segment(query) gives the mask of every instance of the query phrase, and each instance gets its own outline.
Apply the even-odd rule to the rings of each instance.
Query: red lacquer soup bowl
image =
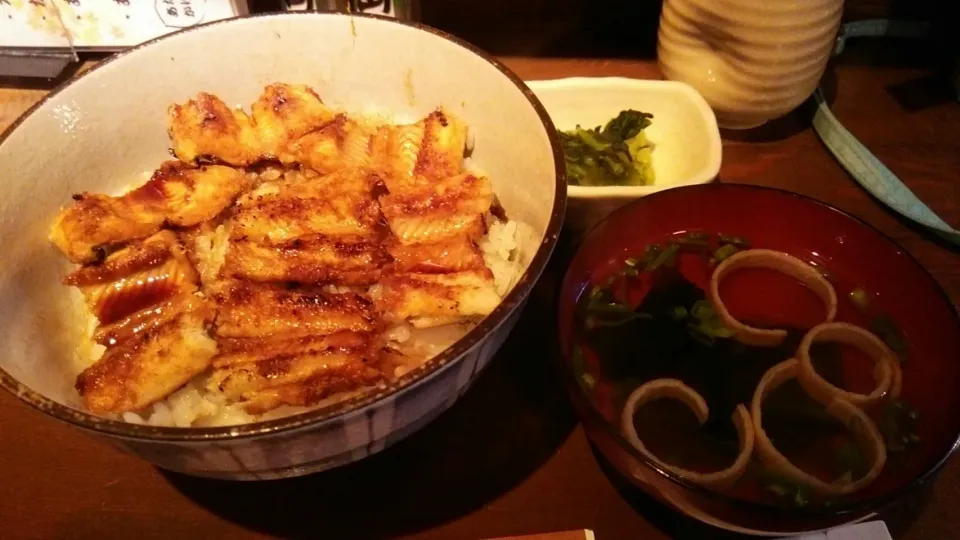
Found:
[[[622,475],[663,503],[710,525],[746,534],[783,535],[814,531],[868,518],[931,479],[958,446],[960,411],[960,319],[953,303],[935,281],[910,255],[870,225],[820,202],[781,190],[745,185],[713,184],[671,189],[640,199],[608,216],[585,236],[564,277],[559,302],[559,334],[563,353],[562,364],[568,391],[594,445]],[[620,429],[623,401],[621,388],[626,384],[601,366],[605,360],[589,349],[578,303],[596,287],[609,287],[611,275],[624,279],[625,261],[641,259],[651,244],[667,246],[681,239],[704,236],[745,239],[751,247],[786,253],[819,269],[834,287],[838,301],[836,320],[881,332],[874,325],[880,313],[899,336],[900,347],[889,346],[901,360],[902,389],[898,398],[913,410],[909,446],[896,452],[890,442],[887,463],[875,481],[863,489],[847,495],[785,504],[782,491],[774,495],[742,485],[717,490],[696,484],[642,454],[629,444]],[[729,310],[739,318],[757,320],[758,314],[769,313],[768,322],[805,329],[821,321],[811,320],[809,293],[798,281],[778,289],[777,280],[745,271],[742,279],[726,278],[720,292]],[[682,251],[670,268],[701,289],[706,288],[713,262],[689,263]],[[644,300],[629,291],[622,293],[626,305],[635,309]],[[847,356],[840,359],[844,380],[851,369]],[[636,340],[658,340],[657,334],[639,333]],[[860,378],[872,384],[873,375],[868,368]],[[848,390],[867,394],[862,386]],[[743,402],[750,409],[749,395]]]

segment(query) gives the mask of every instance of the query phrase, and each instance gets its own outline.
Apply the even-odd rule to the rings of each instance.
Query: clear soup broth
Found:
[[[751,247],[748,238],[735,238],[707,230],[670,236],[638,253],[627,253],[596,273],[579,298],[576,310],[571,364],[581,388],[596,409],[614,426],[620,425],[627,397],[644,383],[660,379],[678,379],[698,393],[709,407],[709,416],[702,426],[689,406],[674,399],[655,399],[632,410],[632,425],[647,451],[669,465],[698,473],[710,473],[731,466],[739,453],[738,434],[731,416],[740,403],[749,408],[760,380],[771,367],[793,358],[806,331],[824,322],[826,309],[823,299],[795,278],[769,268],[746,268],[734,271],[720,282],[719,293],[731,316],[753,327],[786,330],[787,336],[778,346],[748,346],[734,338],[717,319],[706,292],[712,271],[721,260]],[[762,404],[762,427],[778,451],[797,467],[825,482],[851,482],[863,477],[872,464],[867,452],[848,429],[792,379],[768,393]],[[790,480],[763,462],[755,449],[744,473],[731,485],[717,488],[730,495],[759,503],[803,507],[834,504],[837,500],[863,497],[883,489],[888,477],[907,464],[923,437],[923,420],[906,398],[889,396],[880,403],[864,409],[882,435],[888,456],[878,479],[861,490],[840,497],[818,494],[802,483]],[[898,364],[910,361],[910,342],[885,310],[881,298],[834,274],[812,257],[793,254],[813,266],[833,285],[838,302],[835,321],[847,322],[869,330],[885,342]],[[836,387],[866,395],[875,387],[875,360],[857,348],[833,343],[814,343],[809,353],[818,374]]]

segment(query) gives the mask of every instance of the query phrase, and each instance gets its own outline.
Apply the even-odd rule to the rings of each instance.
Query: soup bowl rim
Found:
[[[661,466],[632,447],[621,434],[618,427],[607,420],[589,401],[573,378],[566,375],[570,351],[562,347],[558,359],[568,393],[583,406],[576,408],[579,413],[588,416],[584,421],[600,426],[617,444],[618,448],[634,460],[698,496],[733,504],[737,508],[753,512],[773,512],[798,518],[852,517],[877,512],[890,506],[934,477],[960,447],[960,430],[953,436],[953,442],[942,456],[938,458],[922,473],[899,487],[869,498],[835,503],[828,507],[820,505],[793,507],[748,500],[728,495],[696,484]],[[894,240],[874,226],[862,219],[821,200],[777,187],[752,184],[727,184],[717,182],[705,184],[679,186],[643,197],[615,210],[592,226],[582,237],[571,262],[576,259],[608,219],[614,219],[617,215],[637,212],[639,206],[654,203],[674,190],[689,191],[709,191],[733,189],[770,192],[800,200],[844,217],[871,232],[884,241],[894,250],[906,256],[909,263],[921,271],[934,286],[939,297],[949,307],[954,323],[960,327],[960,311],[937,280],[917,259]],[[568,280],[578,279],[577,292],[572,301],[574,306],[585,292],[589,282],[571,274],[573,264],[568,264],[561,283],[561,296],[567,289]],[[558,329],[562,334],[569,326],[558,308],[557,313]]]

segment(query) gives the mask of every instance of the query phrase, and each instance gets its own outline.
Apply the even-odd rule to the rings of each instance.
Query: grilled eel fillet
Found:
[[[388,248],[393,261],[380,281],[374,297],[388,321],[407,320],[416,327],[426,327],[474,319],[489,314],[499,303],[491,273],[484,263],[476,242],[485,232],[484,216],[493,204],[493,192],[489,180],[482,176],[460,172],[466,143],[466,127],[454,116],[439,108],[416,124],[381,127],[374,137],[372,145],[373,160],[380,166],[388,193],[379,197],[382,212],[393,236]]]
[[[244,173],[228,167],[210,165],[194,168],[179,162],[170,161],[163,164],[144,185],[118,197],[85,193],[74,196],[75,204],[63,209],[56,218],[50,234],[51,241],[74,263],[90,263],[103,258],[105,249],[154,234],[167,224],[184,227],[195,225],[212,218],[233,202],[237,195],[250,186]]]
[[[370,333],[379,331],[379,324],[372,305],[368,300],[356,293],[335,293],[313,288],[295,289],[273,284],[258,284],[236,280],[227,280],[218,284],[213,290],[212,297],[219,310],[216,326],[216,335],[222,338],[295,339],[319,335],[327,335],[343,331]]]
[[[326,336],[314,336],[290,340],[221,340],[221,353],[214,362],[214,372],[208,386],[223,393],[229,399],[242,402],[249,413],[261,413],[281,405],[309,406],[335,393],[354,390],[377,383],[383,378],[377,367],[377,355],[371,344],[371,336],[367,334],[345,331]]]
[[[255,414],[283,405],[309,406],[333,394],[363,388],[381,380],[375,336],[380,328],[373,304],[356,293],[334,293],[317,289],[290,289],[283,286],[236,281],[224,281],[213,296],[220,311],[215,328],[222,351],[214,361],[215,370],[210,382],[211,388],[223,392],[228,398],[242,402],[248,411]]]
[[[168,132],[172,142],[173,153],[179,159],[188,163],[194,163],[200,158],[208,158],[213,157],[224,163],[237,166],[247,166],[260,160],[262,153],[261,146],[253,121],[245,112],[239,109],[231,109],[221,100],[215,96],[201,92],[193,99],[182,105],[173,104],[167,110],[168,124]]]
[[[198,303],[193,310],[180,313],[170,321],[154,329],[142,332],[107,350],[102,358],[78,376],[76,385],[88,410],[95,413],[117,413],[139,410],[165,397],[208,368],[217,350],[217,344],[209,335],[206,328],[213,315],[204,303]]]
[[[165,229],[138,243],[132,244],[109,255],[102,263],[80,267],[64,279],[65,284],[78,287],[83,295],[87,306],[100,323],[93,337],[100,344],[110,346],[130,338],[135,334],[166,322],[176,314],[162,309],[166,305],[180,305],[192,296],[197,288],[197,276],[175,234]]]
[[[94,334],[94,340],[107,348],[103,356],[92,366],[79,375],[76,385],[88,410],[100,413],[118,413],[140,409],[164,397],[207,368],[216,350],[216,343],[207,335],[206,328],[213,315],[207,304],[193,293],[197,290],[197,277],[174,232],[164,230],[140,242],[132,244],[111,254],[100,264],[81,267],[65,278],[65,283],[80,288],[88,306],[100,323]]]
[[[296,162],[297,158],[293,151],[293,144],[302,137],[330,123],[335,118],[336,114],[324,105],[315,91],[308,86],[274,83],[266,87],[260,97],[252,105],[252,119],[256,129],[261,155],[275,158],[286,164]]]
[[[252,106],[252,117],[241,110],[232,110],[216,97],[202,92],[184,104],[171,106],[168,111],[168,125],[174,153],[181,160],[192,163],[200,159],[210,159],[237,166],[247,166],[262,160],[276,159],[287,165],[298,163],[324,174],[367,165],[370,157],[370,140],[374,129],[328,109],[313,90],[307,86],[276,83],[268,86]]]
[[[168,111],[169,134],[175,156],[189,164],[205,158],[236,166],[247,166],[263,160],[277,160],[286,165],[300,164],[324,175],[350,168],[372,166],[384,169],[394,182],[403,182],[419,177],[439,180],[459,173],[466,142],[466,128],[460,120],[440,108],[415,124],[376,127],[335,112],[325,106],[314,90],[307,86],[276,83],[268,86],[252,106],[250,116],[240,109],[231,109],[215,96],[203,92],[185,103],[171,106]]]
[[[492,273],[485,265],[475,241],[485,233],[484,215],[493,203],[493,193],[488,178],[467,173],[438,180],[419,177],[395,183],[390,193],[380,197],[381,209],[393,236],[388,248],[393,263],[380,282],[378,304],[390,320],[409,320],[414,326],[424,327],[468,320],[487,315],[499,304]]]
[[[77,386],[91,412],[119,412],[138,409],[162,398],[214,363],[211,385],[256,414],[283,405],[312,405],[335,393],[357,390],[381,381],[380,314],[425,326],[467,320],[489,313],[499,301],[475,241],[485,232],[483,217],[494,198],[487,178],[459,174],[467,132],[458,119],[439,109],[413,125],[374,128],[333,112],[306,85],[268,85],[248,115],[205,93],[167,111],[174,155],[188,163],[208,158],[243,167],[265,159],[304,166],[296,181],[270,181],[239,198],[224,224],[210,222],[250,186],[244,174],[226,167],[166,163],[147,185],[119,198],[85,194],[59,217],[51,238],[76,263],[103,262],[79,269],[66,280],[81,289],[102,322],[95,339],[110,346],[102,359],[78,377]],[[166,224],[190,229],[194,238],[203,237],[208,252],[218,252],[214,238],[226,239],[227,249],[201,268],[208,301],[196,295],[197,277],[172,232],[160,231]],[[366,285],[380,281],[377,305],[354,293],[333,293],[310,284]],[[145,238],[107,256],[107,248]],[[308,286],[294,289],[277,282],[299,282]],[[215,320],[216,342],[205,331]]]
[[[414,184],[399,190],[394,190],[379,199],[382,211],[393,234],[403,244],[435,243],[463,237],[474,242],[485,233],[484,215],[493,203],[492,186],[486,177],[466,173],[436,181],[431,181],[421,178]]]
[[[361,169],[352,169],[331,175],[303,180],[268,183],[240,198],[230,224],[230,240],[225,259],[224,272],[226,276],[261,282],[285,281],[311,284],[332,283],[343,285],[368,285],[377,281],[386,256],[379,239],[384,234],[379,207],[372,194],[377,177]]]
[[[375,133],[370,145],[372,162],[384,171],[387,187],[390,192],[401,192],[419,180],[439,180],[460,174],[466,143],[466,127],[459,119],[441,109],[437,109],[415,124],[382,126]]]

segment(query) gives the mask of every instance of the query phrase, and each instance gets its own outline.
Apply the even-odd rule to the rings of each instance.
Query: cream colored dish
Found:
[[[614,210],[639,197],[677,186],[701,184],[712,181],[719,173],[722,153],[720,134],[713,112],[700,94],[690,86],[679,82],[609,77],[605,78],[572,78],[527,82],[547,110],[558,130],[569,130],[577,126],[592,127],[604,124],[624,109],[633,109],[653,114],[652,124],[644,130],[654,147],[652,159],[656,180],[652,186],[569,186],[566,228],[582,232]]]

